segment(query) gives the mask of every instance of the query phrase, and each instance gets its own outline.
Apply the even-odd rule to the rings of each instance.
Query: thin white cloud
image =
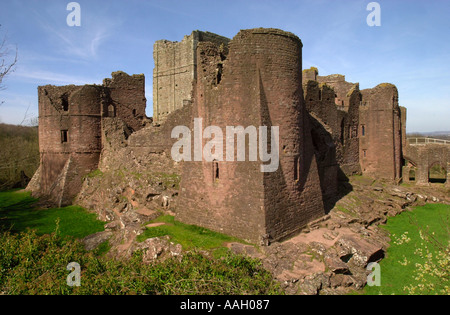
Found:
[[[91,19],[87,22],[83,22],[80,27],[76,27],[62,26],[44,17],[38,12],[33,10],[35,19],[39,27],[47,34],[50,41],[56,50],[66,57],[71,58],[78,58],[84,60],[96,60],[100,51],[102,46],[106,41],[114,32],[117,27],[122,22],[114,20],[105,19],[99,16],[95,16],[95,20]]]
[[[22,93],[16,93],[7,91],[3,91],[1,98],[4,103],[0,107],[0,122],[10,124],[26,124],[29,119],[33,118],[38,116],[37,93],[34,95],[25,95]]]
[[[86,78],[80,77],[48,71],[42,70],[24,69],[19,69],[13,74],[11,76],[12,79],[18,78],[19,79],[25,79],[31,82],[38,84],[44,84],[67,85],[74,84],[74,85],[97,84],[101,84],[102,79],[94,78]]]

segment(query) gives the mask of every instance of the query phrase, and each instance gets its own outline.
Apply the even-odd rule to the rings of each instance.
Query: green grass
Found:
[[[57,227],[56,223],[58,220],[58,231],[61,236],[71,236],[77,238],[82,238],[88,235],[98,232],[103,231],[105,222],[100,221],[96,219],[96,215],[88,212],[84,209],[78,206],[70,206],[62,208],[38,209],[34,206],[38,200],[32,197],[29,192],[19,191],[10,191],[8,192],[0,192],[0,230],[8,230],[14,233],[22,232],[29,228],[35,230],[38,235],[49,234],[55,231]]]
[[[449,285],[448,281],[449,271],[447,268],[446,276],[442,277],[432,276],[430,271],[427,275],[424,280],[418,281],[415,279],[419,271],[416,264],[424,265],[426,263],[430,264],[419,255],[417,253],[417,249],[421,249],[425,253],[427,246],[434,259],[440,249],[429,242],[423,240],[420,235],[419,230],[426,231],[432,234],[437,241],[447,247],[447,252],[449,244],[448,223],[450,215],[450,206],[438,204],[428,204],[421,207],[417,207],[411,212],[405,212],[398,216],[389,219],[385,227],[391,235],[391,242],[387,252],[386,258],[382,260],[380,264],[381,270],[381,287],[366,287],[363,293],[370,295],[392,295],[390,294],[400,295],[409,294],[410,290],[405,290],[406,286],[420,287],[423,283],[432,283],[436,286],[434,290],[424,291],[419,294],[440,294],[441,290],[445,285]],[[446,263],[448,267],[448,251],[447,253]]]
[[[177,243],[182,245],[183,249],[188,250],[196,248],[198,249],[213,250],[215,255],[220,255],[226,252],[225,243],[228,242],[239,242],[243,243],[243,241],[236,238],[219,233],[200,227],[193,225],[189,225],[176,221],[174,217],[169,215],[163,215],[148,223],[164,223],[164,225],[148,228],[136,239],[141,242],[148,238],[159,237],[167,235],[170,236],[172,242]]]
[[[340,205],[336,205],[336,208],[340,211],[353,217],[357,217],[356,213],[353,212],[344,207],[345,206]]]
[[[158,178],[160,178],[163,183],[163,184],[165,187],[179,189],[180,179],[181,178],[178,174],[170,173],[157,173],[154,175]]]
[[[97,169],[93,171],[86,175],[85,177],[90,178],[100,177],[103,176],[103,172],[101,170]]]

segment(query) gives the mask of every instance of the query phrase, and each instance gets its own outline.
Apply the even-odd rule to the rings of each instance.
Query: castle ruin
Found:
[[[254,242],[268,243],[296,233],[308,223],[325,215],[332,207],[339,195],[339,184],[352,174],[365,174],[397,183],[402,179],[403,151],[405,145],[406,109],[399,106],[397,88],[391,84],[381,84],[372,89],[360,90],[358,83],[346,82],[343,75],[320,76],[316,68],[302,70],[302,42],[296,35],[276,29],[241,30],[233,39],[206,32],[195,31],[180,42],[157,41],[154,46],[155,69],[153,75],[154,114],[152,119],[145,117],[144,76],[116,72],[101,85],[55,87],[51,86],[39,87],[39,126],[41,165],[30,186],[35,195],[45,196],[59,205],[70,204],[81,190],[85,176],[96,169],[114,169],[117,165],[111,162],[111,150],[127,150],[135,164],[153,161],[148,166],[168,170],[181,176],[177,194],[176,220],[197,225]],[[176,141],[171,134],[174,127],[182,125],[192,129],[195,118],[201,118],[204,126],[217,126],[224,130],[228,126],[279,126],[279,168],[274,172],[260,172],[261,160],[251,162],[246,151],[246,161],[196,161],[175,163],[171,157],[171,148]],[[118,148],[107,138],[113,128],[125,137]]]
[[[97,169],[102,149],[102,125],[105,117],[118,117],[129,127],[130,133],[139,130],[142,126],[141,122],[145,114],[146,101],[145,96],[145,79],[143,75],[130,76],[122,72],[117,72],[112,74],[112,79],[105,79],[103,85],[67,86],[42,86],[38,87],[39,105],[39,135],[40,163],[38,185],[38,194],[49,197],[52,202],[59,206],[70,204],[80,190],[83,177],[93,170]]]

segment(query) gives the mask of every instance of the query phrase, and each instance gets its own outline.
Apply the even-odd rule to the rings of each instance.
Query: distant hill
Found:
[[[450,140],[450,131],[436,131],[434,132],[417,132],[407,133],[407,137],[426,137],[433,138],[437,139]]]
[[[14,188],[24,188],[29,179],[33,176],[39,165],[39,155],[38,132],[38,128],[5,124],[0,123],[0,190],[4,190]]]

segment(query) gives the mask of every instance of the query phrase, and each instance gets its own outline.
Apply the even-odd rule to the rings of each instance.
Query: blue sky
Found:
[[[345,74],[347,81],[360,83],[360,89],[371,88],[386,81],[399,87],[399,103],[408,109],[407,132],[450,131],[450,0],[421,1],[411,0],[381,0],[381,27],[369,27],[366,22],[368,0],[229,0],[225,1],[203,0],[78,0],[81,7],[81,27],[70,27],[66,24],[68,0],[17,0],[3,2],[0,11],[1,36],[6,34],[11,49],[18,45],[19,61],[15,72],[4,81],[7,89],[0,92],[0,100],[5,101],[0,107],[0,122],[17,124],[21,123],[28,108],[28,117],[38,116],[37,89],[38,85],[99,84],[113,72],[119,70],[132,74],[144,73],[146,78],[147,116],[153,116],[152,99],[153,43],[160,39],[179,41],[194,30],[208,31],[232,38],[242,29],[261,27],[273,27],[289,31],[300,37],[303,43],[303,68],[318,67],[320,75]]]

